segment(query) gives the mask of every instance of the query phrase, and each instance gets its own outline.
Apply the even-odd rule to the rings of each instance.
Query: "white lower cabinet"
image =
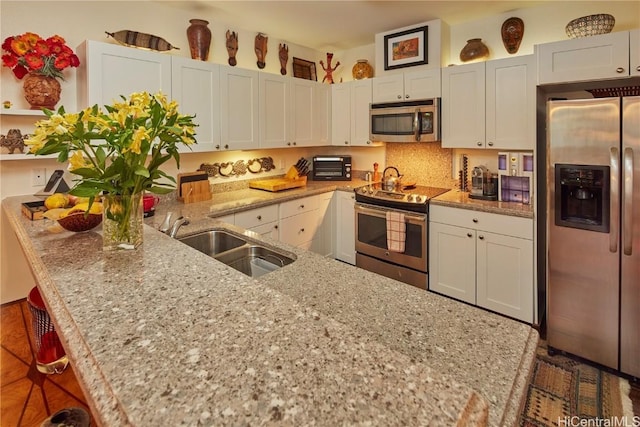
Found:
[[[433,205],[430,209],[429,244],[430,255],[429,268],[429,290],[509,316],[529,323],[533,323],[534,305],[534,290],[533,273],[534,265],[533,242],[533,219],[508,216]]]
[[[313,245],[313,240],[318,238],[318,232],[320,221],[318,210],[319,206],[319,200],[318,196],[311,196],[280,203],[280,240],[285,243],[304,248],[311,248]]]
[[[257,233],[264,237],[268,237],[275,240],[279,240],[278,205],[275,204],[267,206],[237,213],[235,215],[235,225],[239,226]]]
[[[355,240],[355,195],[353,192],[335,191],[336,212],[335,231],[334,237],[335,241],[335,258],[344,262],[355,265],[356,261]]]

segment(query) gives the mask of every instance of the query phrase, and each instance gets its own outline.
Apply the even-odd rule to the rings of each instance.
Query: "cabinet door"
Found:
[[[316,238],[313,241],[311,250],[324,256],[333,257],[333,238],[334,233],[333,206],[332,201],[334,192],[324,193],[319,196],[319,201],[317,213],[318,217],[319,225]]]
[[[533,55],[523,56],[486,62],[486,148],[533,150],[535,146],[536,126],[536,92],[535,59]]]
[[[278,221],[263,224],[247,229],[254,232],[258,234],[262,237],[266,237],[278,241],[279,239],[279,226]]]
[[[370,140],[370,127],[369,123],[370,117],[369,110],[372,97],[372,85],[370,79],[366,79],[349,83],[351,86],[351,145],[356,146],[367,146],[373,144]]]
[[[356,255],[355,246],[355,212],[354,208],[355,202],[355,196],[352,192],[336,191],[336,222],[334,239],[336,243],[335,253],[337,259],[350,264],[355,265],[355,259]]]
[[[259,144],[259,73],[255,71],[226,66],[220,66],[220,74],[221,142],[217,150],[229,150],[252,149],[258,148]]]
[[[315,119],[314,114],[314,90],[315,82],[297,78],[292,78],[290,83],[291,89],[291,114],[292,120],[291,124],[292,132],[288,146],[309,146],[314,145],[314,123]]]
[[[640,76],[640,28],[635,30],[631,30],[629,34],[630,38],[630,75],[635,76]]]
[[[279,75],[267,73],[259,73],[259,99],[260,105],[259,112],[260,134],[260,148],[272,148],[285,147],[291,144],[290,139],[290,90],[289,79]]]
[[[349,145],[351,141],[351,89],[349,83],[331,84],[332,97],[331,102],[332,108],[331,112],[332,130],[332,145],[338,145],[340,146]]]
[[[313,117],[313,145],[331,145],[332,135],[332,85],[318,83],[314,83],[314,90]]]
[[[189,147],[181,147],[179,152],[194,152],[215,151],[215,146],[220,144],[220,108],[219,66],[208,62],[194,60],[182,57],[172,56],[172,97],[178,104],[182,114],[195,115],[195,121],[198,125],[196,138],[198,143]]]
[[[279,206],[276,204],[271,205],[246,211],[239,212],[235,214],[235,225],[245,228],[250,229],[269,223],[276,222],[278,219]]]
[[[630,75],[629,68],[629,32],[623,31],[601,35],[542,44],[537,46],[538,62],[539,84],[572,82],[625,77]]]
[[[529,323],[533,322],[534,295],[533,278],[533,241],[481,231],[477,231],[477,305]]]
[[[442,148],[483,148],[485,144],[485,66],[484,62],[445,68],[442,71],[442,101],[441,105],[442,115]]]
[[[87,41],[78,47],[78,54],[84,67],[78,67],[78,110],[96,104],[101,105],[112,104],[114,100],[121,101],[120,95],[127,97],[132,93],[146,91],[150,93],[161,91],[171,97],[171,56],[160,53],[93,41]]]
[[[401,73],[387,76],[372,78],[372,102],[396,102],[404,100],[404,75]]]
[[[281,219],[279,224],[280,236],[280,240],[285,243],[295,246],[305,245],[315,239],[319,224],[317,208],[314,210],[308,211],[292,216]]]
[[[429,70],[404,73],[404,82],[405,100],[413,100],[437,98],[441,97],[441,72],[440,68]]]
[[[476,273],[475,230],[430,221],[429,228],[429,290],[472,304],[476,304]]]

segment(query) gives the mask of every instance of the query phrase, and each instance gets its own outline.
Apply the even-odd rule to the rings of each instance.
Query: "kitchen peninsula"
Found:
[[[32,198],[14,197],[3,200],[2,206],[23,248],[97,422],[102,425],[233,425],[244,424],[325,425],[348,424],[395,425],[514,425],[526,387],[538,339],[537,332],[527,325],[404,284],[322,256],[267,239],[265,244],[287,251],[298,259],[292,264],[254,280],[147,226],[143,246],[135,251],[108,253],[102,252],[100,228],[87,233],[51,232],[52,222],[30,221],[20,213],[20,203]],[[207,217],[266,203],[271,196],[257,190],[241,190],[215,200],[182,206],[182,212],[193,220],[183,233],[220,226],[256,239],[258,235]],[[287,192],[285,197],[300,197],[337,188],[325,185]],[[243,197],[233,201],[233,194]]]

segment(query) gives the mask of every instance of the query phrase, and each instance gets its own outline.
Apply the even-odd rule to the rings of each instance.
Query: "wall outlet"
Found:
[[[44,187],[46,183],[46,170],[43,168],[36,168],[32,169],[32,186],[37,187]]]

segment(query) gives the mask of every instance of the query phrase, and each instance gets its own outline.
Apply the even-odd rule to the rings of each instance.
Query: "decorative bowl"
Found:
[[[82,232],[90,230],[94,228],[99,225],[102,221],[102,214],[96,214],[90,213],[85,217],[85,212],[76,212],[78,213],[73,213],[57,220],[60,225],[65,229],[69,231],[76,232]]]
[[[584,16],[573,20],[568,23],[565,28],[566,34],[571,38],[579,38],[610,33],[615,25],[615,18],[609,14],[593,14],[595,15]]]

